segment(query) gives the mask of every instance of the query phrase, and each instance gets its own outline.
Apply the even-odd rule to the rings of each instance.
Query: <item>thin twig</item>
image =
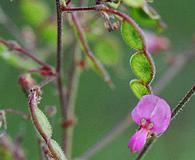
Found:
[[[75,104],[77,93],[78,86],[80,78],[80,72],[81,72],[79,67],[77,64],[80,60],[81,53],[80,48],[78,44],[76,44],[75,49],[72,56],[72,65],[70,68],[68,81],[69,83],[67,87],[67,107],[68,109],[67,114],[67,118],[68,120],[73,119],[71,120],[75,121]],[[74,128],[74,124],[70,126],[68,126],[67,131],[68,136],[67,147],[67,155],[71,160],[72,154],[72,146],[73,138]]]
[[[56,80],[56,76],[52,76],[48,77],[48,78],[44,80],[39,84],[40,88],[42,88],[49,84],[55,80]]]
[[[87,150],[86,151],[83,155],[78,158],[78,160],[88,160],[90,158],[99,151],[101,150],[99,149],[103,149],[106,145],[117,137],[122,134],[127,127],[128,126],[130,125],[131,121],[130,117],[129,116],[127,117],[123,120],[121,121],[112,129],[103,137],[99,140],[98,141],[98,142]]]
[[[129,127],[130,123],[126,122],[129,116],[128,114],[122,121],[117,124],[116,125],[111,131],[100,139],[98,142],[93,145],[77,159],[82,160],[87,160],[93,156],[95,154],[101,150],[109,143],[114,139],[119,136]],[[176,60],[181,61],[174,64],[169,68],[167,70],[161,78],[155,84],[153,88],[154,92],[156,94],[160,92],[165,88],[167,83],[171,81],[175,76],[184,66],[187,63],[193,58],[191,57],[195,55],[193,54],[195,53],[191,52],[187,54],[184,55],[186,56],[180,55],[179,54],[176,58]],[[120,128],[120,131],[118,131],[118,134],[114,134],[111,132],[112,130],[116,130],[116,131]],[[120,125],[121,126],[122,124],[123,128],[121,130]],[[108,137],[110,137],[109,140],[108,139],[107,141]],[[161,81],[164,80],[166,81]]]
[[[27,56],[28,57],[32,59],[32,60],[40,65],[44,66],[48,66],[49,67],[50,65],[46,63],[33,54],[31,53],[27,50],[23,48],[18,44],[14,41],[9,41],[1,39],[0,40],[0,44],[3,44],[7,46],[7,47],[20,53]]]
[[[70,8],[62,6],[62,8],[61,8],[63,12],[73,12],[78,11],[76,12],[87,11],[101,11],[112,14],[116,15],[120,17],[124,20],[131,24],[136,30],[140,35],[142,40],[144,43],[144,48],[146,48],[145,46],[146,42],[145,44],[144,34],[143,32],[133,19],[126,14],[121,12],[117,10],[115,10],[111,8],[109,8],[103,5],[95,5],[97,6],[85,7],[80,7]]]
[[[195,83],[192,87],[182,99],[179,103],[172,111],[171,119],[173,120],[177,115],[184,107],[185,105],[191,98],[195,92]]]
[[[25,119],[30,119],[30,115],[28,113],[16,110],[16,109],[11,108],[2,109],[6,112],[4,113],[12,113]]]
[[[56,0],[57,19],[57,46],[56,63],[56,69],[57,81],[57,85],[60,101],[61,105],[61,109],[62,113],[63,121],[66,121],[67,119],[67,105],[66,98],[63,86],[62,79],[62,33],[62,28],[63,22],[61,8],[60,0]],[[65,130],[63,130],[63,148],[65,153],[66,153],[67,147],[67,131]]]
[[[111,87],[113,87],[113,84],[108,72],[106,70],[102,64],[95,56],[92,52],[89,46],[85,37],[84,31],[76,14],[77,13],[72,13],[72,20],[77,31],[79,38],[80,41],[83,47],[84,52],[94,64],[104,78],[104,79],[108,84]]]

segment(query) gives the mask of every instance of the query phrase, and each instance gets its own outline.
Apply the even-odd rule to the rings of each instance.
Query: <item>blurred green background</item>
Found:
[[[121,120],[125,118],[128,112],[130,112],[137,102],[137,100],[129,88],[129,80],[135,78],[129,67],[129,48],[123,42],[118,33],[114,33],[121,43],[120,55],[122,55],[121,66],[121,71],[116,67],[108,67],[116,87],[113,91],[105,84],[101,77],[98,76],[91,70],[84,71],[81,76],[78,91],[78,95],[76,101],[76,115],[78,122],[75,127],[74,141],[73,146],[73,156],[76,157],[83,153],[116,125]],[[190,160],[195,159],[195,125],[195,99],[194,97],[186,106],[183,112],[173,121],[168,130],[154,145],[145,158],[145,160]],[[190,0],[186,1],[182,0],[159,0],[152,4],[160,14],[168,26],[167,30],[163,33],[170,39],[171,45],[170,50],[165,53],[169,54],[184,54],[192,50],[194,43],[192,40],[195,32],[195,16],[194,12],[195,6],[195,0]],[[0,108],[13,107],[21,110],[28,111],[27,100],[17,83],[17,79],[20,72],[13,67],[9,65],[2,59],[0,59]],[[177,104],[180,99],[195,82],[195,59],[191,59],[181,70],[166,86],[158,95],[164,97],[173,108]],[[30,121],[25,121],[13,115],[8,115],[8,132],[13,137],[20,135],[24,135],[22,146],[23,146],[29,160],[37,160],[39,156],[37,143],[34,129]],[[132,155],[127,147],[127,142],[136,129],[136,125],[132,124],[125,132],[92,157],[91,160],[110,160],[127,159],[131,160],[136,155]],[[47,85],[43,91],[43,97],[40,107],[44,108],[45,105],[53,105],[57,106],[58,110],[56,117],[49,120],[53,121],[54,137],[59,143],[61,142],[60,121],[60,112],[58,98],[53,85]],[[20,0],[7,1],[5,0],[0,0],[0,5],[4,11],[18,27],[20,29],[29,23],[23,18]],[[165,61],[165,54],[164,52],[153,56],[156,63],[157,76],[153,84],[160,79],[169,67]],[[6,39],[15,39],[9,32],[4,25],[0,22],[0,37]],[[47,52],[47,46],[53,48],[52,54],[56,54],[54,46],[40,42],[39,47],[43,43],[45,49],[41,52]],[[55,8],[54,1],[43,1],[49,4],[50,12],[54,12]],[[65,52],[72,52],[71,48],[67,47],[67,43]],[[70,33],[64,32],[64,39]],[[51,57],[47,61],[54,63]],[[66,56],[64,56],[64,61],[66,64]],[[67,31],[70,26],[66,25]]]

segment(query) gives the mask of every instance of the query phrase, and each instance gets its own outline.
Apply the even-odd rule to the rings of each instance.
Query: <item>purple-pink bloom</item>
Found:
[[[163,50],[167,50],[169,47],[169,42],[168,38],[154,34],[150,32],[145,32],[144,34],[146,43],[146,47],[149,53],[153,53],[158,52]]]
[[[147,95],[143,96],[131,113],[131,116],[134,121],[140,126],[139,130],[132,136],[128,144],[128,146],[131,150],[133,152],[137,152],[141,150],[144,146],[146,142],[148,137],[152,134],[158,135],[164,133],[168,127],[169,124],[171,119],[171,110],[169,104],[163,99],[157,96],[150,94],[152,95]]]

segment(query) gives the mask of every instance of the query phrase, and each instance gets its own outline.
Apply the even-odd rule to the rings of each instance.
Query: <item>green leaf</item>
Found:
[[[29,24],[30,24],[36,27],[47,18],[48,18],[49,14],[49,9],[47,8],[47,4],[44,3],[44,2],[37,0],[22,0],[19,6],[20,6],[21,11],[24,18],[28,23]]]
[[[140,7],[141,7],[145,4],[145,0],[123,0],[124,3],[132,7],[137,7],[135,8]]]
[[[137,98],[139,99],[143,96],[148,94],[152,94],[151,93],[150,87],[146,85],[140,80],[134,79],[136,80],[131,80],[129,84],[130,86],[130,87]]]
[[[59,159],[60,160],[67,160],[67,158],[66,158],[64,153],[63,152],[60,146],[59,145],[55,140],[51,139],[50,141],[51,147],[52,145],[52,150],[55,152]]]
[[[35,115],[38,121],[38,125],[42,128],[40,128],[42,133],[43,132],[46,136],[47,135],[48,138],[51,138],[52,134],[52,128],[47,118],[43,112],[37,107],[35,109]]]
[[[129,46],[135,49],[143,49],[144,47],[144,42],[141,35],[140,34],[132,25],[125,21],[123,21],[121,28],[121,33],[124,40]]]
[[[108,5],[113,8],[115,9],[119,8],[120,4],[121,4],[121,0],[119,0],[115,2],[108,2]]]
[[[150,18],[155,20],[160,19],[160,16],[155,9],[147,4],[145,4],[142,8],[144,11]]]
[[[140,25],[144,27],[149,27],[151,28],[156,27],[159,22],[157,19],[153,19],[150,17],[149,16],[149,15],[144,12],[143,9],[139,8],[131,8],[130,13],[131,17],[136,20],[136,22]]]
[[[98,59],[100,59],[101,62],[106,65],[111,66],[117,65],[120,59],[120,48],[119,50],[120,46],[118,44],[120,43],[115,39],[106,39],[105,37],[103,40],[101,36],[101,39],[97,39],[96,37],[96,41],[95,41],[93,46],[95,55],[96,55]]]
[[[144,82],[148,84],[149,83],[152,81],[154,74],[154,67],[152,63],[152,61],[151,63],[146,55],[146,53],[138,52],[131,56],[130,61],[130,65],[132,69],[136,76],[142,80]]]
[[[18,68],[19,69],[28,70],[36,67],[36,65],[30,61],[25,59],[22,57],[16,54],[12,51],[8,49],[5,45],[1,44],[0,45],[0,58],[4,59],[6,62],[14,67]]]
[[[44,42],[49,43],[55,45],[56,43],[56,38],[57,40],[56,36],[57,37],[56,25],[54,24],[50,24],[48,25],[43,27],[41,31],[41,37]]]

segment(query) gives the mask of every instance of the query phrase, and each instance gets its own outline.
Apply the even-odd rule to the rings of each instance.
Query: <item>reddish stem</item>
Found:
[[[85,37],[84,31],[76,14],[77,13],[72,13],[72,20],[77,31],[78,35],[78,36],[83,47],[84,52],[94,64],[104,78],[104,79],[108,84],[111,87],[113,87],[113,83],[108,73],[104,67],[101,63],[95,56],[92,52],[89,46]]]
[[[0,38],[0,43],[5,45],[9,48],[19,52],[22,54],[23,54],[30,58],[34,61],[40,65],[47,66],[48,66],[50,65],[41,60],[36,56],[35,55],[30,53],[30,52],[23,48],[19,46],[20,45],[15,42],[9,41],[8,41],[1,39]]]

